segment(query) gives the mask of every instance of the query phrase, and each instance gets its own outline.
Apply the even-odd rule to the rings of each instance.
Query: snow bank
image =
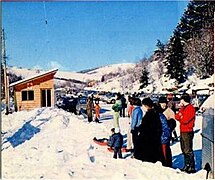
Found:
[[[76,116],[60,109],[46,108],[36,109],[32,111],[23,111],[14,113],[7,116],[2,114],[3,123],[2,124],[2,138],[4,142],[2,145],[2,169],[3,179],[78,179],[142,179],[146,180],[150,179],[181,179],[185,180],[196,179],[202,179],[206,177],[206,172],[201,169],[201,138],[200,134],[201,124],[201,117],[199,116],[196,122],[194,144],[194,150],[196,158],[196,165],[198,172],[194,174],[188,174],[180,172],[177,168],[183,165],[183,160],[179,143],[177,143],[171,146],[173,157],[173,164],[174,168],[163,167],[159,161],[155,164],[145,162],[141,162],[130,157],[131,153],[123,153],[124,159],[112,159],[113,154],[107,151],[106,147],[95,144],[92,142],[93,137],[101,138],[109,136],[109,132],[112,125],[112,113],[110,110],[112,105],[101,104],[102,108],[107,109],[101,116],[101,123],[97,124],[93,122],[88,124],[82,116]],[[19,145],[13,148],[9,142],[5,142],[8,137],[10,137],[27,122],[30,121],[31,125],[40,128],[40,132],[36,134],[30,139]],[[124,140],[126,143],[126,136],[128,125],[128,118],[120,118],[121,131],[124,136]]]

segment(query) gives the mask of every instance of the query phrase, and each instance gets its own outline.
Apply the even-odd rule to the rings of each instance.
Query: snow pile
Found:
[[[196,122],[194,144],[194,151],[196,159],[196,168],[198,172],[194,174],[188,174],[180,172],[177,168],[181,167],[183,164],[179,141],[171,146],[173,157],[173,168],[163,167],[159,161],[155,164],[145,162],[141,162],[132,158],[130,153],[123,153],[124,159],[118,159],[116,160],[112,158],[113,154],[107,151],[106,147],[97,145],[92,141],[93,137],[101,138],[105,137],[109,137],[112,126],[112,117],[111,105],[101,104],[102,109],[105,109],[101,115],[101,123],[87,123],[85,119],[81,116],[77,116],[59,109],[51,108],[42,108],[29,111],[23,111],[14,113],[7,116],[2,113],[2,171],[3,179],[72,179],[134,179],[142,179],[147,180],[156,179],[181,179],[185,180],[194,179],[204,179],[207,173],[201,169],[201,125],[202,117],[198,115]],[[28,122],[33,126],[39,128],[39,132],[29,139],[13,148],[7,140],[10,137]],[[126,135],[128,127],[128,118],[120,118],[120,127],[126,144]],[[178,135],[180,133],[177,128]]]

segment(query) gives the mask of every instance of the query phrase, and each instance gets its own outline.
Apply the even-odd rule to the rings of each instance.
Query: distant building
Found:
[[[16,82],[9,85],[12,87],[14,91],[15,107],[18,111],[23,110],[30,110],[35,108],[46,107],[53,107],[54,105],[54,80],[54,76],[58,70],[59,69],[55,69],[42,73],[36,75]]]
[[[98,82],[94,80],[88,82],[88,87],[92,87]]]

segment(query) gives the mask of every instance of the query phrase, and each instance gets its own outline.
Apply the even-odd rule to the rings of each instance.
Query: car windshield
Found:
[[[80,100],[79,98],[79,103],[82,104],[86,104],[87,103],[87,99],[85,98],[81,98]]]

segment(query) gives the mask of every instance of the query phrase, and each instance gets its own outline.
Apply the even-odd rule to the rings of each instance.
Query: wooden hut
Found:
[[[22,110],[30,110],[35,108],[46,107],[53,107],[54,105],[54,76],[58,70],[59,69],[54,69],[49,71],[35,75],[31,77],[18,81],[14,83],[10,84],[10,87],[13,87],[14,92],[15,106],[19,111]]]

